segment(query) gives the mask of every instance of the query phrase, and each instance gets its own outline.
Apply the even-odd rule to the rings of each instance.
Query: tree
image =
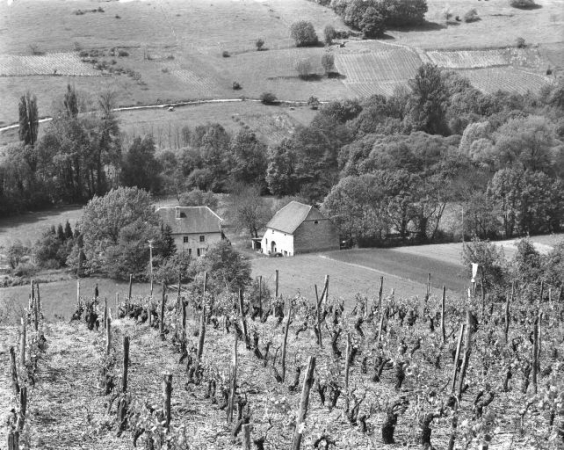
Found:
[[[37,102],[35,95],[32,95],[29,91],[20,98],[19,109],[19,138],[25,146],[34,146],[37,140],[39,124]]]
[[[296,155],[290,139],[284,139],[281,143],[269,148],[268,153],[268,165],[266,179],[270,192],[274,195],[279,196],[296,194],[299,190],[299,185],[297,175],[295,171],[296,161]]]
[[[158,161],[155,157],[155,146],[152,136],[147,136],[142,139],[139,136],[135,138],[128,151],[124,156],[122,166],[121,179],[124,186],[131,187],[136,187],[140,189],[144,189],[152,193],[159,193],[161,186],[161,176],[160,178],[161,167]]]
[[[527,238],[525,239],[521,239],[517,245],[517,250],[511,262],[511,270],[513,280],[524,285],[529,284],[539,283],[543,275],[543,266],[544,262],[541,255],[530,240]]]
[[[302,58],[296,62],[295,68],[298,73],[300,78],[304,80],[306,80],[311,77],[312,73],[312,66],[311,61],[307,58]]]
[[[327,25],[324,29],[324,41],[327,46],[332,45],[334,39],[336,35],[336,31],[334,27],[331,25]]]
[[[507,265],[502,247],[488,241],[484,241],[474,238],[471,242],[467,243],[463,246],[463,250],[462,261],[465,268],[468,279],[471,279],[472,269],[472,263],[478,264],[479,268],[478,277],[476,281],[478,285],[482,286],[488,291],[497,286],[503,286],[507,276]]]
[[[149,254],[146,240],[160,239],[159,217],[152,205],[152,200],[148,192],[135,188],[118,188],[111,191],[102,197],[95,197],[85,206],[80,222],[80,229],[83,242],[83,250],[87,260],[86,264],[88,272],[99,272],[112,275],[119,278],[128,277],[128,273],[132,273],[139,278],[145,277],[149,261]]]
[[[67,84],[67,90],[64,96],[63,102],[64,110],[65,114],[69,117],[77,117],[79,108],[78,107],[78,97],[74,86]]]
[[[423,24],[425,20],[425,15],[428,9],[427,2],[426,0],[383,0],[383,13],[385,17],[386,25],[397,27],[403,27],[419,25]]]
[[[255,42],[255,44],[257,51],[262,51],[265,42],[262,38],[258,38]]]
[[[246,230],[251,238],[259,238],[259,232],[266,224],[272,215],[271,209],[266,202],[260,195],[261,189],[259,186],[247,185],[239,185],[229,197],[228,217],[231,224],[238,232]]]
[[[195,189],[188,192],[181,194],[179,198],[179,206],[207,206],[214,211],[218,206],[219,201],[217,196],[213,192],[198,190],[200,189]]]
[[[230,171],[230,177],[234,183],[242,183],[247,185],[256,184],[262,193],[266,190],[266,183],[265,179],[267,166],[267,146],[257,138],[256,134],[250,130],[242,129],[232,140],[230,146],[233,164]]]
[[[264,104],[273,104],[277,102],[277,98],[275,94],[268,92],[263,92],[260,96],[260,101]]]
[[[441,134],[446,133],[448,129],[445,121],[446,103],[448,97],[448,93],[442,79],[440,69],[435,65],[426,63],[420,66],[414,79],[409,80],[409,85],[412,91],[411,110],[411,117],[414,128],[432,134]]]
[[[290,34],[292,38],[295,42],[297,47],[306,46],[314,46],[318,44],[318,38],[312,23],[307,21],[301,21],[291,24]]]
[[[24,246],[20,240],[17,240],[7,247],[6,256],[9,264],[12,269],[15,269],[23,260],[25,256],[29,253],[29,249]]]
[[[384,18],[380,12],[376,8],[372,7],[368,7],[365,11],[359,24],[359,27],[363,34],[363,38],[375,38],[380,37],[384,34],[385,28],[385,22]]]
[[[321,64],[324,69],[327,76],[334,72],[335,67],[334,62],[334,55],[331,53],[325,52],[327,53],[324,53],[321,59]]]
[[[96,191],[97,195],[102,195],[106,190],[105,179],[106,173],[103,169],[104,165],[111,164],[118,165],[121,154],[120,132],[117,119],[113,110],[115,106],[117,94],[113,91],[106,91],[99,95],[98,103],[100,114],[100,120],[98,123],[98,138],[96,158],[96,172],[97,176]]]
[[[207,272],[207,284],[209,291],[221,292],[225,291],[237,293],[240,290],[245,290],[251,283],[251,267],[249,261],[241,254],[235,250],[227,240],[222,240],[220,243],[208,250],[204,256],[193,261],[189,269],[189,275],[194,279],[199,276],[203,276],[203,272]]]

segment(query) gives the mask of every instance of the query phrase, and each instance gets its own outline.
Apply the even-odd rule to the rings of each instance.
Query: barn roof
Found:
[[[207,206],[191,206],[187,207],[160,207],[157,211],[164,223],[169,225],[172,229],[172,234],[209,233],[220,233],[222,230],[222,219]]]
[[[310,205],[306,205],[296,201],[292,201],[278,211],[265,227],[273,229],[283,232],[291,234],[306,220],[321,220],[326,219],[322,214]]]

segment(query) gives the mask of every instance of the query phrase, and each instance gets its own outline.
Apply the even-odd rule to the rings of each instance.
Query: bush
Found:
[[[321,65],[322,65],[324,69],[326,74],[328,75],[334,72],[334,55],[331,53],[326,53],[322,56],[321,61]]]
[[[277,101],[277,97],[272,93],[268,92],[265,92],[260,95],[260,101],[264,104],[272,104],[276,102]]]
[[[261,38],[260,38],[255,41],[255,45],[258,52],[259,51],[263,50],[264,43],[265,43],[263,39]]]
[[[519,36],[516,40],[516,47],[519,48],[524,48],[526,47],[526,43],[524,38],[520,37]]]
[[[533,1],[535,0],[510,0],[510,6],[521,9],[528,9],[536,7],[538,5]]]
[[[318,98],[314,96],[311,96],[308,100],[308,106],[313,110],[317,110],[319,107],[320,103]]]
[[[480,20],[480,17],[479,17],[476,9],[474,7],[464,14],[464,22],[469,23],[475,22]]]
[[[306,79],[310,77],[311,76],[312,68],[311,62],[307,59],[302,59],[297,62],[295,67],[301,79]]]
[[[324,40],[326,45],[331,45],[333,42],[333,40],[336,36],[336,32],[335,28],[331,25],[327,25],[324,29]]]
[[[33,277],[37,272],[37,267],[33,264],[29,262],[24,262],[26,263],[21,263],[17,265],[17,266],[13,271],[13,275],[17,277],[27,277],[25,278]]]
[[[234,81],[232,86],[233,88],[233,90],[240,90],[242,88],[240,84],[241,83],[237,83],[239,82]]]
[[[376,38],[382,36],[385,30],[384,17],[374,7],[370,7],[365,10],[359,25],[364,38]]]
[[[319,41],[314,28],[311,22],[305,21],[300,21],[291,25],[291,36],[295,42],[297,47],[306,46],[313,46],[317,45]]]
[[[118,52],[118,56],[121,57],[128,57],[129,55],[129,53],[127,51],[123,50],[119,50]]]
[[[229,52],[224,50],[222,53],[222,56],[225,58],[230,57],[230,53]]]

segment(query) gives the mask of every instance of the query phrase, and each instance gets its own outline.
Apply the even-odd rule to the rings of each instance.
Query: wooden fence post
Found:
[[[168,373],[164,373],[163,392],[164,402],[163,409],[165,413],[165,422],[164,426],[168,432],[170,427],[171,417],[171,405],[172,383],[172,374]]]
[[[122,389],[122,393],[127,393],[127,380],[128,374],[129,358],[130,336],[124,336],[123,341],[123,366]]]
[[[20,347],[20,362],[22,369],[22,371],[25,366],[26,356],[26,326],[27,322],[25,318],[23,316],[21,319],[21,326]]]
[[[304,378],[304,382],[301,395],[300,403],[291,450],[300,450],[303,435],[305,419],[306,419],[308,409],[310,392],[314,379],[314,372],[316,359],[315,356],[309,356],[308,363]]]

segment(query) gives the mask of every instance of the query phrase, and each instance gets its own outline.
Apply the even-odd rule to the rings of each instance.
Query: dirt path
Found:
[[[88,331],[83,324],[73,324],[57,323],[48,325],[46,330],[47,348],[39,364],[37,380],[30,403],[31,448],[48,450],[53,449],[90,449],[119,448],[119,440],[113,441],[112,435],[105,431],[102,425],[104,421],[104,397],[99,396],[97,379],[100,357],[97,348],[102,342],[102,334]]]

